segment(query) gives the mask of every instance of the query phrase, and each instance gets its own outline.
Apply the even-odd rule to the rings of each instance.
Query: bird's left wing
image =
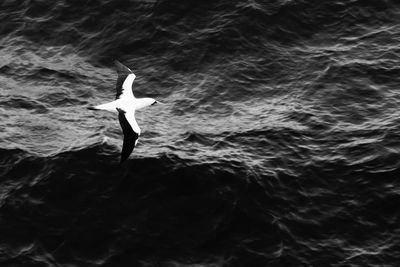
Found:
[[[118,114],[120,124],[124,135],[123,146],[121,154],[121,159],[120,163],[121,163],[127,159],[132,152],[137,143],[140,133],[140,129],[136,121],[134,111],[130,112],[126,112],[123,110],[118,108],[117,111],[118,109],[119,116]]]

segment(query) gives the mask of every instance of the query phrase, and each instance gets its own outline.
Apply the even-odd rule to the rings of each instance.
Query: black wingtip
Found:
[[[123,65],[120,61],[116,60],[114,60],[114,63],[117,67],[119,65]]]
[[[114,60],[114,63],[118,72],[125,73],[132,73],[132,72],[127,66],[123,65],[120,61],[116,60]]]
[[[94,107],[90,106],[86,108],[89,110],[98,110]]]
[[[128,157],[123,158],[122,156],[119,163],[119,165],[122,165],[125,161],[126,163],[126,159],[127,161]]]

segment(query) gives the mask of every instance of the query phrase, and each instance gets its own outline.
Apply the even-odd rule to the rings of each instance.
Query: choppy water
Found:
[[[156,0],[118,1],[24,1],[9,0],[0,2],[0,266],[159,266],[163,267],[276,266],[400,266],[400,90],[400,5],[393,0],[301,1]],[[166,106],[154,106],[136,115],[143,132],[138,146],[124,166],[118,165],[122,140],[118,121],[114,114],[87,111],[86,106],[113,100],[116,75],[113,59],[118,59],[133,69],[137,77],[134,86],[136,96],[150,96],[166,102]]]

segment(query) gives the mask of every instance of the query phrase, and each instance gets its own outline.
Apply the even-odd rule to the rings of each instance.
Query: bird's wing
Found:
[[[118,108],[117,111],[118,109],[119,116],[118,114],[120,124],[124,135],[123,146],[121,155],[121,159],[120,163],[121,163],[127,159],[132,152],[134,148],[137,143],[140,133],[140,129],[136,121],[134,112],[126,112],[123,110]]]
[[[132,89],[132,85],[135,78],[136,77],[130,69],[118,61],[116,59],[115,64],[117,70],[118,76],[116,84],[116,99],[128,97],[134,97]]]

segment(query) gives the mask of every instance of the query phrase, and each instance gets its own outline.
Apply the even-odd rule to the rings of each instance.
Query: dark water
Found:
[[[333,1],[307,0],[243,1],[219,0],[55,1],[28,1],[2,0],[0,8],[0,266],[133,266],[154,267],[287,266],[400,266],[400,4],[393,0],[361,0]],[[118,120],[114,114],[87,111],[85,106],[107,102],[113,99],[116,73],[112,63],[116,58],[133,69],[137,77],[134,86],[136,96],[150,96],[168,104],[164,106],[154,106],[136,115],[143,132],[138,146],[129,160],[122,166],[118,165],[122,141]]]

